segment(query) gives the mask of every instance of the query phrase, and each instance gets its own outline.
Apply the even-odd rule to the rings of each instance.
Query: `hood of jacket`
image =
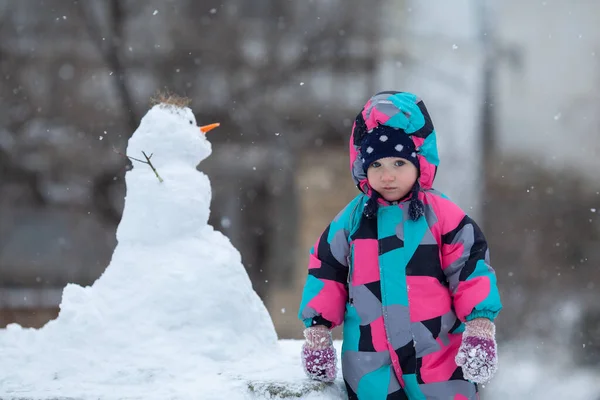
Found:
[[[422,189],[426,190],[432,188],[439,162],[435,130],[431,119],[423,101],[414,94],[405,92],[386,91],[378,93],[370,98],[356,118],[353,126],[349,144],[350,156],[350,165],[352,177],[358,188],[367,195],[371,193],[366,174],[363,170],[362,159],[358,156],[360,152],[360,144],[363,138],[367,135],[379,124],[398,129],[398,134],[408,134],[414,142],[418,155],[420,168],[419,181]]]

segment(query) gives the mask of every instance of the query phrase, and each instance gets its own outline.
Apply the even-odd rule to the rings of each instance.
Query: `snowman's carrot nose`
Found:
[[[220,123],[213,123],[211,124],[210,124],[202,126],[199,127],[200,131],[205,134],[210,131],[220,126]]]

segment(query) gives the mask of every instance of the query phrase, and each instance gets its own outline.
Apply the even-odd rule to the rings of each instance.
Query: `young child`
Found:
[[[478,400],[477,383],[487,382],[496,371],[497,361],[494,320],[502,307],[496,285],[495,273],[489,264],[488,246],[480,228],[456,205],[432,186],[439,162],[434,127],[423,102],[413,94],[400,92],[381,92],[372,97],[355,120],[350,141],[350,161],[352,176],[361,193],[342,210],[323,233],[311,251],[308,275],[298,315],[305,325],[305,342],[302,349],[303,366],[308,376],[314,379],[331,382],[336,377],[336,354],[332,342],[331,329],[343,323],[342,371],[349,399]]]

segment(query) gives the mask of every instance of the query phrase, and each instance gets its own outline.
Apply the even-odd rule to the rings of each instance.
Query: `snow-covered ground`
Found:
[[[542,343],[538,340],[530,339],[524,339],[519,343],[501,344],[499,348],[499,368],[498,373],[491,383],[483,389],[483,400],[525,399],[530,400],[562,399],[575,400],[600,400],[600,383],[598,370],[581,368],[573,364],[568,346],[560,347]]]
[[[333,400],[346,399],[341,373],[335,383],[330,385],[309,381],[301,370],[299,354],[302,341],[294,340],[280,340],[276,348],[264,353],[226,363],[194,364],[188,355],[180,354],[182,368],[175,368],[171,365],[156,366],[145,357],[118,360],[122,363],[117,366],[105,366],[94,371],[82,367],[84,362],[93,363],[85,353],[79,354],[74,351],[63,351],[64,358],[56,361],[71,369],[78,365],[80,370],[69,375],[52,376],[41,359],[22,360],[13,367],[19,369],[20,381],[12,381],[5,376],[0,378],[0,398],[4,400],[11,399],[53,399],[57,398],[114,400],[119,399],[171,399],[175,400],[202,399],[236,399],[245,400],[268,399]],[[499,372],[492,383],[483,387],[482,400],[526,399],[531,400],[566,399],[575,400],[600,400],[600,385],[597,372],[570,367],[566,367],[565,363],[548,355],[547,364],[540,358],[530,358],[531,352],[508,347],[501,354],[501,363]],[[31,340],[23,332],[16,334],[21,345],[29,344]],[[341,343],[335,342],[339,357]],[[116,350],[104,349],[108,353]]]
[[[335,384],[328,385],[308,380],[300,366],[300,341],[281,341],[268,351],[226,362],[204,359],[182,351],[181,346],[166,343],[168,338],[159,336],[147,354],[104,345],[101,349],[102,355],[90,347],[70,346],[48,348],[43,355],[35,354],[24,349],[34,344],[39,350],[38,332],[28,331],[12,328],[4,335],[3,344],[9,340],[16,348],[8,354],[2,349],[2,375],[0,379],[0,399],[99,399],[104,400],[131,399],[215,400],[219,399],[246,400],[277,398],[287,398],[311,400],[324,399],[346,399],[341,376]],[[94,343],[97,338],[91,337],[89,343]]]

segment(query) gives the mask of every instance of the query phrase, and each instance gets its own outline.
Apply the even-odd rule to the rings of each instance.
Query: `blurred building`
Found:
[[[515,155],[525,157],[552,171],[573,170],[582,175],[598,190],[598,180],[596,172],[600,167],[600,115],[598,111],[600,107],[600,32],[596,18],[600,9],[600,3],[588,1],[574,3],[567,0],[546,2],[496,2],[494,7],[495,23],[495,99],[497,140],[496,145],[500,154]]]

